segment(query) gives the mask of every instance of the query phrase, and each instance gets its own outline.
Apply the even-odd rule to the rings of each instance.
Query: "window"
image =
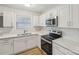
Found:
[[[16,18],[16,28],[23,29],[25,29],[31,26],[31,21],[30,17],[18,16]]]

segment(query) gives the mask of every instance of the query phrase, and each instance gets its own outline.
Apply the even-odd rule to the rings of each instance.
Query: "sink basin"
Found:
[[[29,36],[33,34],[30,33],[26,33],[22,34],[18,34],[18,36]]]

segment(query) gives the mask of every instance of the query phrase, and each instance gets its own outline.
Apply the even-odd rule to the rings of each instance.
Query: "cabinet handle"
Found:
[[[70,21],[68,21],[67,24],[68,26],[72,26],[72,22]]]
[[[8,43],[3,43],[6,44],[10,44]]]
[[[2,42],[5,43],[9,43],[7,42]]]

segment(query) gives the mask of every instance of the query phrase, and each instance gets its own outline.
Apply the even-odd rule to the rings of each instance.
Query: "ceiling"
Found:
[[[56,4],[31,4],[31,6],[29,7],[24,6],[24,4],[0,4],[0,6],[3,6],[13,8],[17,8],[18,9],[31,11],[38,13],[42,13],[47,11],[55,7],[56,6],[58,5]]]

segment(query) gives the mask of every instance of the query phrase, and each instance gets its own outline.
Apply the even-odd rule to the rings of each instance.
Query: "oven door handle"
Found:
[[[53,43],[43,38],[41,38],[41,39],[50,44],[51,44]]]

